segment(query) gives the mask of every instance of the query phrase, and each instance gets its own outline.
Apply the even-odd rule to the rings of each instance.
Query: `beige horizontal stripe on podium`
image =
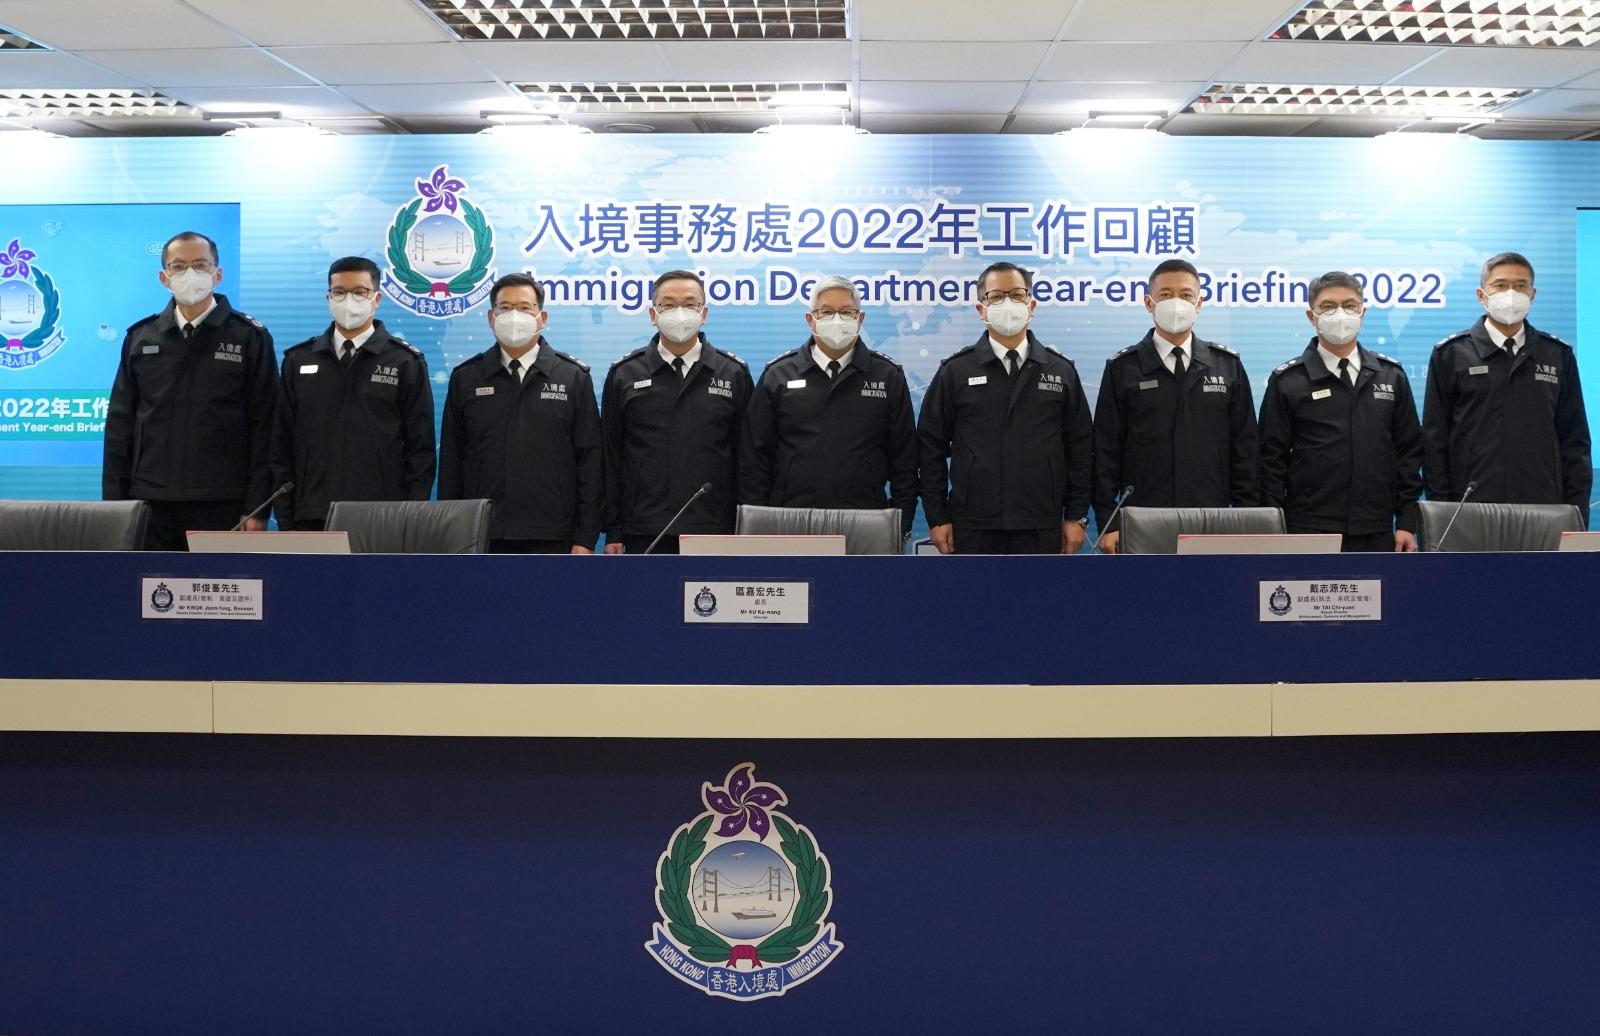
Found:
[[[455,736],[728,738],[1066,738],[1286,736],[1600,730],[1600,680],[1289,685],[1285,684],[1050,686],[985,685],[733,686],[259,683],[0,679],[0,730]]]

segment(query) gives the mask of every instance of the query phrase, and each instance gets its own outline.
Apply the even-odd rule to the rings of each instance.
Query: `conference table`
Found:
[[[1122,1032],[1586,1032],[1600,1027],[1600,660],[1592,602],[1600,595],[1600,554],[839,558],[190,555],[26,552],[0,555],[0,1032]],[[787,886],[778,862],[759,908],[801,911],[826,883],[822,950],[764,994],[706,988],[708,968],[672,958],[657,890],[697,816],[722,822],[722,789],[755,831],[753,780],[782,790],[763,816],[811,839]],[[1305,584],[1377,597],[1371,619],[1271,614],[1274,589]],[[250,618],[207,619],[152,612],[154,589],[244,586]],[[735,622],[729,588],[789,588],[807,600],[783,622]],[[687,894],[706,924],[725,924],[699,869]]]

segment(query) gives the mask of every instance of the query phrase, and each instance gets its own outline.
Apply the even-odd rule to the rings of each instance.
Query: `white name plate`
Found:
[[[1261,581],[1259,585],[1259,619],[1265,622],[1350,621],[1377,621],[1382,619],[1381,579],[1361,580]]]
[[[809,625],[809,582],[751,581],[683,582],[683,620],[691,624]]]
[[[160,577],[142,577],[141,582],[141,618],[149,619],[262,620],[263,581],[259,579],[199,579]]]

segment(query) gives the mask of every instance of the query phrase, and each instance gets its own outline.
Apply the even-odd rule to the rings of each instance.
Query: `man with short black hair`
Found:
[[[1104,527],[1124,487],[1133,486],[1132,505],[1151,507],[1204,507],[1249,506],[1257,504],[1257,423],[1250,382],[1237,352],[1194,336],[1191,329],[1204,302],[1198,270],[1186,260],[1169,259],[1153,270],[1144,303],[1155,324],[1141,341],[1116,353],[1106,364],[1094,416],[1096,471],[1095,509],[1101,532],[1101,550],[1116,553],[1121,531]]]
[[[1083,545],[1092,492],[1093,430],[1087,399],[1072,360],[1039,341],[1028,327],[1035,309],[1031,272],[1010,262],[996,262],[979,275],[977,312],[986,329],[976,342],[945,359],[927,389],[919,421],[922,497],[933,543],[943,554],[1073,554]]]
[[[439,499],[491,499],[495,503],[490,549],[502,553],[592,553],[601,529],[603,502],[602,433],[588,365],[551,348],[540,332],[548,323],[543,285],[524,273],[502,275],[491,288],[488,321],[498,344],[452,370],[441,431]]]
[[[1503,252],[1490,257],[1483,265],[1476,297],[1487,312],[1473,327],[1443,340],[1434,348],[1428,371],[1423,422],[1427,492],[1430,500],[1461,500],[1469,483],[1477,483],[1470,499],[1476,502],[1565,503],[1576,506],[1587,526],[1593,476],[1590,435],[1574,351],[1566,342],[1537,330],[1525,320],[1536,294],[1533,265],[1516,252]]]
[[[427,364],[419,349],[391,334],[374,314],[381,300],[379,267],[368,258],[354,256],[338,259],[329,267],[327,302],[332,321],[323,332],[285,351],[273,455],[274,483],[294,482],[294,489],[277,503],[280,528],[323,529],[331,502],[427,500],[432,492],[435,470],[434,406]]]
[[[1282,508],[1290,533],[1338,532],[1345,552],[1416,551],[1417,501],[1421,494],[1422,434],[1409,381],[1400,362],[1359,346],[1358,339],[1365,310],[1362,284],[1349,273],[1332,271],[1309,282],[1307,316],[1317,332],[1302,354],[1275,369],[1264,393],[1260,423],[1261,487],[1265,505]]]
[[[270,448],[278,378],[272,336],[259,321],[233,308],[226,297],[214,292],[223,275],[216,243],[201,233],[186,231],[169,238],[161,252],[160,282],[173,297],[163,310],[129,327],[112,389],[104,437],[103,496],[107,500],[144,499],[150,504],[145,550],[186,551],[186,531],[229,529],[271,497]],[[251,530],[265,529],[265,518],[251,518],[244,527]]]
[[[645,346],[624,356],[610,369],[604,387],[601,415],[605,438],[607,554],[644,552],[703,483],[711,485],[654,549],[658,553],[678,553],[678,533],[732,533],[737,502],[737,466],[744,411],[753,386],[745,361],[713,346],[701,330],[707,318],[704,281],[693,271],[671,270],[655,279],[649,315],[656,332]]]

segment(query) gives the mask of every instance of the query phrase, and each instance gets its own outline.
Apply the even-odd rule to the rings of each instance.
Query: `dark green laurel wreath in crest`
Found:
[[[40,325],[20,340],[22,348],[27,349],[39,348],[51,339],[56,330],[60,316],[60,295],[49,275],[37,266],[33,266],[31,271],[33,281],[40,291],[44,308]]]
[[[386,254],[393,278],[411,293],[427,296],[434,288],[434,283],[417,271],[410,263],[406,255],[406,245],[417,220],[424,198],[417,198],[400,211],[389,230]],[[447,291],[453,295],[468,293],[486,274],[493,257],[493,232],[482,211],[463,198],[456,198],[466,224],[473,234],[474,252],[471,264],[446,283]]]
[[[756,947],[761,962],[780,964],[791,960],[818,935],[820,918],[826,913],[830,897],[826,862],[819,855],[811,836],[774,812],[770,817],[781,838],[780,850],[795,868],[797,900],[790,924],[772,933]],[[702,962],[720,964],[730,958],[731,946],[725,939],[699,924],[688,896],[692,866],[706,852],[705,838],[716,815],[709,813],[679,831],[660,866],[657,900],[672,936],[685,946],[691,955]]]

